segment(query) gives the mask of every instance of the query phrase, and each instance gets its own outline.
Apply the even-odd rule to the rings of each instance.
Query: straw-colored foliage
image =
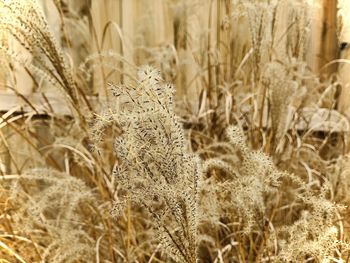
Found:
[[[2,113],[0,120],[0,262],[98,262],[217,262],[349,262],[347,206],[350,202],[348,119],[338,111],[337,102],[342,84],[335,75],[312,72],[307,57],[310,48],[312,1],[300,0],[225,0],[77,1],[0,0],[0,92],[18,97],[19,106]],[[50,2],[61,25],[54,30],[49,23],[53,18],[41,9]],[[25,74],[30,80],[33,96],[23,92],[20,77]],[[61,100],[57,109],[41,91]],[[42,105],[33,103],[35,96],[43,96]],[[133,4],[135,17],[126,13]],[[112,18],[108,6],[116,9]]]

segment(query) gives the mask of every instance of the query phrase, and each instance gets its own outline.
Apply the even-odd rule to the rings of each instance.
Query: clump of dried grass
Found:
[[[101,115],[86,99],[88,81],[82,81],[67,61],[68,56],[56,43],[36,1],[0,1],[0,8],[10,15],[0,17],[1,31],[9,33],[33,56],[33,61],[24,60],[9,50],[6,41],[0,42],[0,49],[8,58],[20,60],[37,80],[44,79],[64,92],[68,98],[68,103],[78,114],[72,119],[51,115],[47,123],[51,128],[53,140],[48,145],[36,151],[41,154],[38,163],[58,170],[38,170],[11,178],[18,186],[14,192],[8,187],[2,200],[16,195],[11,203],[4,202],[1,224],[5,234],[0,244],[11,255],[11,244],[19,244],[18,237],[26,241],[35,252],[30,261],[38,261],[45,258],[51,262],[98,261],[114,262],[127,261],[149,262],[174,259],[180,262],[208,261],[213,262],[263,262],[339,261],[345,257],[347,247],[343,242],[343,221],[334,202],[346,199],[347,184],[340,184],[347,176],[347,159],[340,157],[338,164],[332,158],[339,155],[336,145],[342,138],[330,134],[319,135],[304,110],[306,105],[312,107],[312,116],[318,116],[321,124],[334,125],[334,91],[336,84],[333,80],[321,81],[307,69],[305,61],[305,47],[307,43],[308,7],[304,1],[232,1],[226,4],[224,15],[219,14],[216,27],[225,29],[226,39],[222,32],[217,34],[217,43],[211,43],[213,24],[195,39],[186,31],[188,20],[195,12],[198,2],[180,2],[175,5],[178,38],[174,45],[150,47],[140,39],[136,46],[145,61],[162,67],[164,80],[177,80],[178,89],[201,92],[186,93],[198,108],[172,106],[172,87],[163,83],[159,72],[151,68],[143,68],[136,81],[132,75],[122,78],[125,85],[113,88],[118,103]],[[134,68],[133,63],[116,52],[100,52],[86,58],[84,72],[89,77],[102,58],[115,59],[106,66],[115,67],[114,60]],[[282,35],[275,35],[282,21],[281,10],[288,4],[291,23]],[[235,44],[241,29],[234,30],[239,22],[245,24],[249,30],[247,43]],[[87,125],[90,118],[95,120],[91,131],[99,146],[96,152],[89,152],[91,135]],[[207,178],[201,183],[200,162],[191,151],[197,151],[203,160]],[[183,73],[190,60],[195,72],[193,79],[187,80]],[[30,126],[31,114],[22,126],[11,126],[19,133]],[[120,212],[116,219],[106,212],[113,207]],[[233,124],[241,126],[228,129],[230,143],[224,142],[227,128]],[[29,254],[21,249],[14,257],[29,258]],[[281,90],[290,95],[289,100],[283,100],[280,95]],[[31,143],[33,133],[29,132],[23,136]],[[18,231],[21,225],[28,226],[22,233]],[[289,171],[281,172],[274,163]],[[175,110],[179,112],[183,119],[176,117]],[[306,120],[301,129],[300,120]],[[159,240],[165,247],[159,248]],[[270,158],[261,152],[270,153]],[[201,45],[191,46],[198,41]],[[194,8],[192,15],[188,8]]]
[[[282,172],[274,165],[272,160],[262,152],[249,150],[245,142],[245,137],[239,127],[232,127],[227,131],[230,142],[217,148],[226,153],[213,159],[208,159],[204,164],[207,177],[203,182],[204,211],[209,210],[205,206],[211,200],[218,200],[209,207],[212,211],[207,214],[215,216],[205,218],[209,223],[232,232],[226,235],[231,237],[224,243],[229,247],[225,248],[226,257],[232,257],[237,260],[243,257],[247,257],[251,260],[261,260],[268,257],[272,262],[296,262],[306,260],[307,258],[319,261],[329,262],[336,257],[333,253],[338,253],[343,249],[347,249],[348,245],[339,240],[337,219],[342,208],[331,202],[327,197],[331,193],[326,184],[321,190],[314,189],[312,185],[302,180],[297,176],[287,172]],[[251,238],[255,239],[254,245],[256,249],[252,251],[248,242]],[[234,250],[236,246],[240,246],[240,250]],[[230,245],[237,242],[235,246]]]
[[[94,255],[94,242],[93,238],[89,233],[89,223],[86,216],[88,212],[91,216],[95,212],[91,213],[96,205],[95,197],[91,191],[82,181],[67,174],[52,170],[41,170],[33,170],[12,179],[11,190],[9,201],[14,212],[11,216],[13,221],[12,227],[21,235],[28,237],[34,244],[40,255],[42,261],[57,262],[74,262],[81,260],[88,262]]]
[[[201,166],[198,159],[193,155],[186,153],[185,139],[178,118],[174,113],[173,102],[173,89],[171,85],[164,84],[158,71],[149,67],[145,67],[138,72],[138,81],[135,86],[128,84],[113,88],[113,93],[119,100],[119,106],[115,110],[112,116],[114,120],[122,129],[122,135],[115,140],[114,149],[121,163],[116,166],[115,171],[116,181],[123,196],[122,200],[116,204],[115,211],[121,210],[120,206],[129,202],[141,205],[149,214],[153,220],[155,229],[166,254],[170,256],[177,262],[196,262],[197,255],[197,218],[198,194],[201,177]]]
[[[17,59],[39,77],[50,81],[56,87],[63,89],[70,98],[73,103],[77,103],[77,91],[71,69],[64,54],[58,45],[49,28],[41,8],[35,0],[24,1],[19,0],[15,1],[1,1],[0,4],[1,13],[6,14],[2,16],[0,21],[1,29],[3,33],[13,37],[17,41],[27,50],[29,54],[34,55],[35,63],[14,53],[9,47],[1,45],[1,50],[2,54],[9,56],[10,59]]]

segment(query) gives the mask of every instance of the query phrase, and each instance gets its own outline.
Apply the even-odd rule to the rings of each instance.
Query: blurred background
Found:
[[[183,1],[177,0],[105,0],[101,1],[87,0],[56,1],[40,0],[40,4],[43,9],[50,30],[57,44],[63,51],[79,86],[89,100],[97,104],[108,97],[107,90],[108,83],[121,83],[136,72],[136,66],[150,64],[159,68],[165,80],[176,85],[176,99],[192,114],[199,114],[201,100],[197,99],[205,92],[209,99],[210,108],[217,107],[217,93],[223,89],[237,84],[237,79],[250,82],[252,70],[255,79],[260,77],[258,71],[270,62],[275,61],[285,64],[296,64],[302,60],[306,69],[322,80],[332,76],[337,78],[336,99],[336,110],[349,117],[349,61],[348,63],[350,35],[349,1],[343,0],[250,1],[220,0]],[[33,105],[45,114],[48,110],[59,114],[68,115],[72,112],[61,94],[41,76],[37,77],[22,64],[35,63],[40,51],[30,52],[5,30],[1,30],[2,45],[18,59],[3,59],[1,64],[0,79],[0,108],[1,112],[31,110]],[[6,163],[9,157],[3,152],[1,157],[2,163]],[[313,90],[313,85],[320,85],[309,81],[307,90]]]

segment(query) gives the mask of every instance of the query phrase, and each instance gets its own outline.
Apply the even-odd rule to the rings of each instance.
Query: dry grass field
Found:
[[[0,0],[0,263],[114,263],[119,262],[152,263],[194,263],[326,262],[350,263],[350,59],[350,4],[348,0]]]

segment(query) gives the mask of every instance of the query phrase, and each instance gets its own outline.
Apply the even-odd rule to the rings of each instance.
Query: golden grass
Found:
[[[64,116],[55,113],[49,104],[45,114],[24,95],[20,95],[20,88],[12,78],[6,80],[5,88],[15,91],[29,110],[11,109],[0,116],[0,183],[0,262],[286,262],[347,262],[349,253],[348,237],[349,171],[348,140],[349,120],[337,110],[341,84],[336,75],[322,76],[312,72],[306,61],[309,39],[309,1],[160,1],[164,13],[171,17],[172,41],[156,43],[152,42],[159,28],[151,10],[141,10],[143,14],[135,24],[134,39],[130,37],[126,20],[128,4],[120,1],[118,21],[111,19],[98,27],[94,11],[84,5],[65,5],[63,1],[54,1],[63,26],[63,41],[57,42],[36,0],[0,0],[0,36],[5,34],[31,57],[13,52],[8,42],[0,38],[0,55],[5,67],[0,70],[15,76],[14,62],[20,62],[29,74],[37,92],[48,90],[62,94],[72,114]],[[167,82],[177,84],[174,99],[171,86]],[[140,67],[144,63],[160,68],[160,73],[152,67]],[[77,33],[69,25],[77,25]]]

